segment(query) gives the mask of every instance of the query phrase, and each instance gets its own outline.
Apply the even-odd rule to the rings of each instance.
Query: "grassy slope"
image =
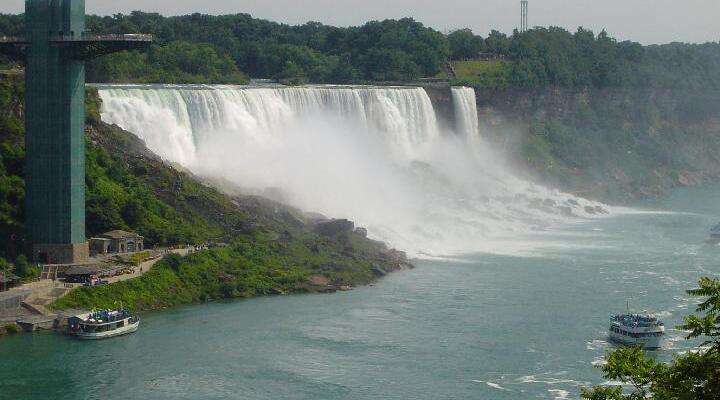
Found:
[[[53,304],[54,309],[73,308],[114,307],[122,304],[131,308],[142,310],[154,309],[220,298],[244,298],[260,295],[325,290],[326,286],[316,286],[309,283],[309,277],[316,275],[325,276],[332,285],[349,284],[366,284],[381,276],[376,271],[388,271],[404,267],[403,260],[378,249],[377,245],[353,235],[340,235],[343,237],[320,238],[307,232],[296,235],[287,235],[279,240],[267,234],[241,235],[227,248],[212,249],[184,257],[168,256],[142,277],[107,286],[78,289]]]
[[[458,85],[472,86],[486,88],[504,88],[508,87],[510,80],[511,63],[507,61],[497,60],[471,60],[469,61],[453,61],[452,65],[455,71],[456,76],[452,83]]]

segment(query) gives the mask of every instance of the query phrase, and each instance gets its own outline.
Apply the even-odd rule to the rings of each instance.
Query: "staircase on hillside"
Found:
[[[448,75],[448,79],[456,79],[457,77],[456,72],[451,62],[447,61],[445,66],[447,77]]]

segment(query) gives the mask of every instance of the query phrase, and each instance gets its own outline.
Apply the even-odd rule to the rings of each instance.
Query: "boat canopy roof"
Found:
[[[631,327],[647,327],[660,326],[664,325],[663,322],[659,321],[657,317],[647,314],[619,314],[611,316],[611,320],[620,324],[624,326]]]
[[[110,324],[134,317],[130,311],[123,309],[118,310],[103,310],[95,311],[83,316],[78,316],[73,318],[73,322],[85,325],[101,325]]]

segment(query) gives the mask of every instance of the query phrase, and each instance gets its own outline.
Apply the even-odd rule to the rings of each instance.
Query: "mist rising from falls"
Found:
[[[515,177],[482,141],[479,135],[474,90],[456,87],[452,92],[457,132],[442,132],[430,98],[422,88],[346,87],[255,88],[226,86],[178,87],[103,86],[99,89],[103,102],[102,118],[138,135],[160,156],[179,163],[201,175],[224,178],[250,190],[261,192],[267,188],[279,188],[289,203],[307,211],[317,211],[329,216],[349,218],[368,228],[370,234],[412,254],[442,255],[478,251],[516,253],[531,247],[520,236],[572,220],[568,215],[584,216],[593,203],[541,187]]]

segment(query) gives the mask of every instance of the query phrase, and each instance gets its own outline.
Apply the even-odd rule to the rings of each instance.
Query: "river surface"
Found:
[[[671,329],[695,305],[685,293],[701,276],[720,274],[720,247],[703,244],[708,230],[720,217],[720,186],[679,191],[662,200],[637,204],[635,208],[662,212],[632,213],[577,224],[553,234],[553,246],[538,250],[535,257],[469,255],[451,260],[419,261],[415,270],[393,274],[374,286],[330,295],[301,295],[205,304],[146,314],[137,334],[100,342],[81,342],[50,333],[0,338],[0,399],[555,399],[578,399],[581,386],[605,382],[597,368],[610,345],[605,341],[609,313],[623,311],[628,298],[635,309],[649,308],[660,314]],[[682,332],[670,329],[664,349],[654,354],[663,360],[694,345],[683,340]]]

